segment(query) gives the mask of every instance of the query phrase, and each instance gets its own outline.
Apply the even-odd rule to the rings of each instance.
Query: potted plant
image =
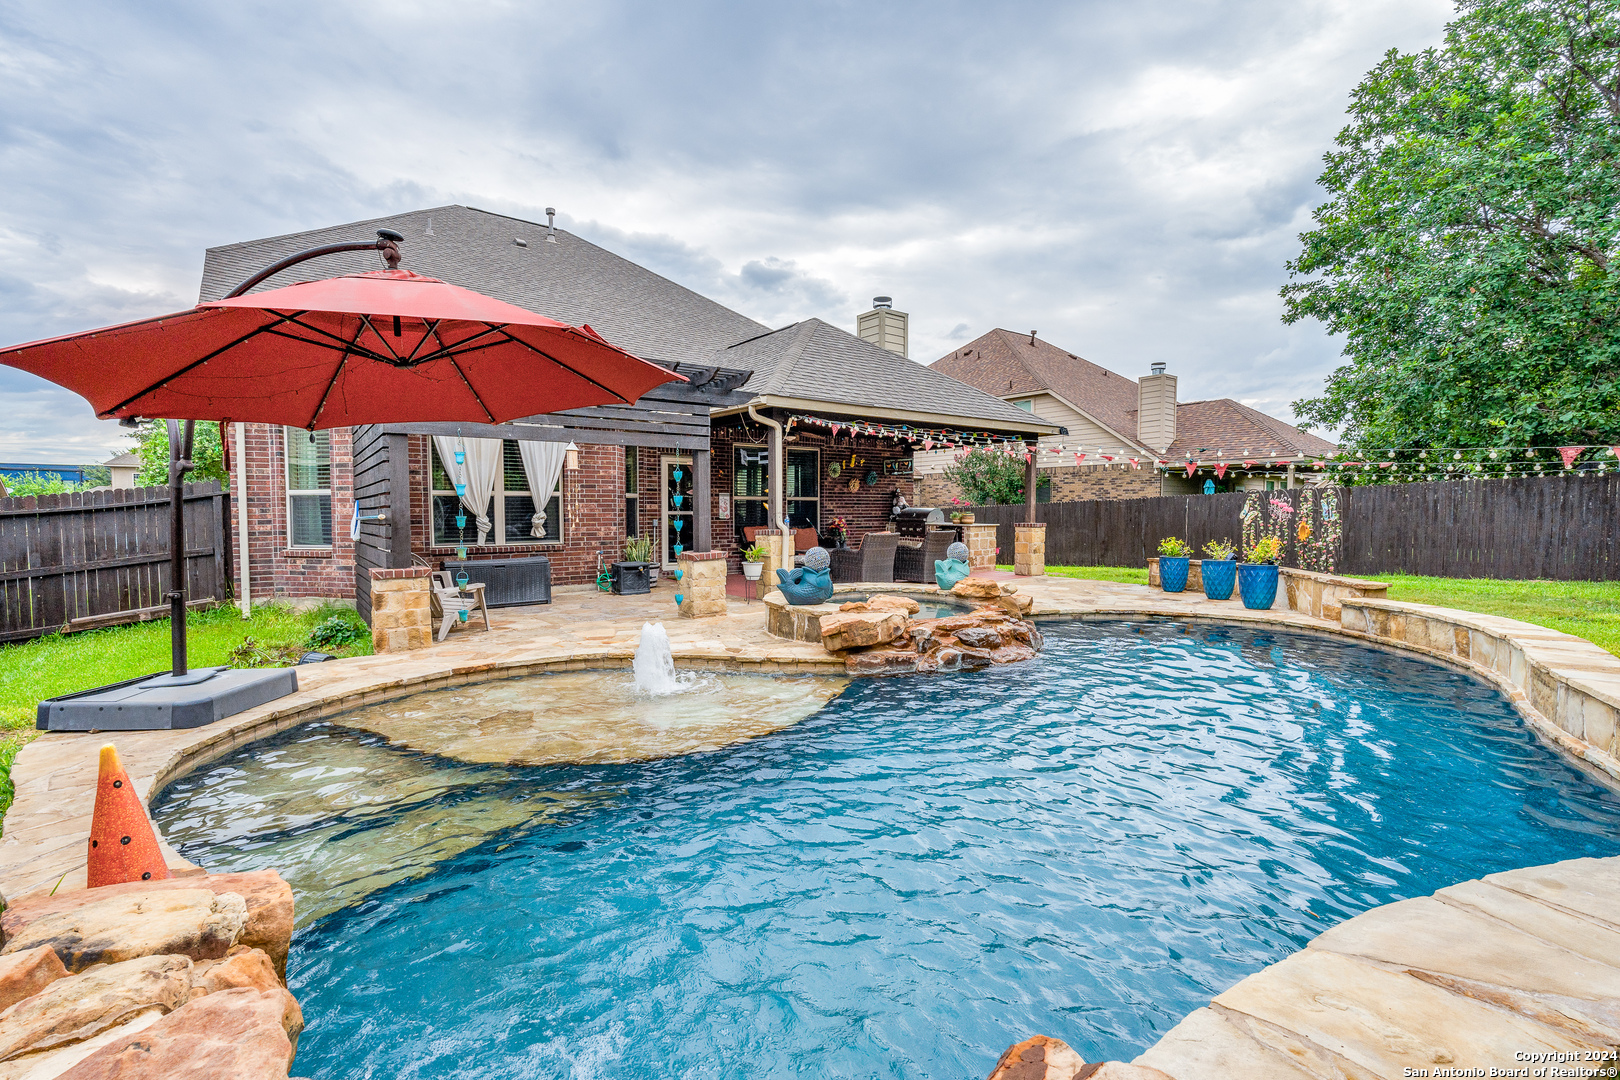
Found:
[[[1160,581],[1163,591],[1177,593],[1184,591],[1186,587],[1189,573],[1191,549],[1184,541],[1172,536],[1162,539],[1158,546],[1159,558],[1158,562]]]
[[[1269,610],[1275,602],[1278,585],[1279,571],[1276,562],[1281,553],[1281,543],[1275,536],[1266,536],[1259,539],[1248,548],[1245,554],[1246,560],[1237,567],[1239,589],[1244,607],[1255,610]]]
[[[762,574],[764,562],[769,554],[769,549],[762,543],[755,542],[742,551],[742,570],[746,580],[750,582],[757,582]]]
[[[1234,589],[1236,573],[1235,546],[1226,540],[1213,540],[1206,543],[1203,548],[1204,558],[1201,564],[1201,572],[1203,591],[1209,600],[1230,600]]]
[[[972,524],[976,521],[974,513],[953,509],[950,513],[950,519],[953,524],[961,525]],[[961,505],[959,500],[953,500],[954,503]]]
[[[656,569],[650,565],[653,552],[653,540],[651,536],[627,537],[624,543],[624,559],[613,563],[609,567],[612,593],[620,595],[636,595],[649,593]]]

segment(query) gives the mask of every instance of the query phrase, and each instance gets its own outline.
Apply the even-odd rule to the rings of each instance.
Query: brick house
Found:
[[[1062,428],[906,357],[906,316],[883,304],[857,318],[857,336],[815,318],[774,330],[561,229],[460,206],[444,207],[208,249],[200,291],[202,300],[219,298],[262,266],[317,245],[368,237],[380,226],[403,233],[404,266],[576,325],[588,323],[610,341],[691,380],[656,388],[633,406],[575,410],[500,424],[416,424],[316,431],[237,423],[228,434],[242,588],[253,598],[353,597],[368,611],[370,570],[457,560],[520,560],[545,556],[554,586],[583,586],[595,581],[599,562],[617,560],[627,536],[653,535],[665,566],[674,566],[675,548],[734,551],[744,527],[782,521],[823,531],[836,517],[847,521],[851,542],[887,525],[896,494],[913,503],[912,450],[937,441],[1016,442],[1059,433]],[[328,255],[274,275],[254,291],[376,268],[374,253]],[[495,460],[489,500],[477,515],[455,491],[462,458],[475,447]]]
[[[1180,403],[1176,378],[1157,363],[1149,374],[1132,381],[1029,333],[995,329],[934,361],[932,369],[969,384],[1065,429],[1064,434],[1041,438],[1041,475],[1050,479],[1049,500],[1059,501],[1290,487],[1317,480],[1300,473],[1299,467],[1337,448],[1333,444],[1228,398]],[[953,455],[933,453],[916,457],[920,499],[944,504],[961,494],[942,474]]]

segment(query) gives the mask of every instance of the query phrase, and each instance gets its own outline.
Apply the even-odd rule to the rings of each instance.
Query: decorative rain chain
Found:
[[[677,464],[671,472],[678,490],[671,497],[674,509],[680,513],[685,496],[679,493],[678,488],[685,474],[684,470]],[[676,532],[676,541],[673,546],[677,561],[684,548],[682,533],[685,520],[677,516],[672,519],[671,524]],[[684,579],[684,571],[678,566],[673,573],[678,583]],[[678,592],[673,596],[678,607],[684,600],[684,594]]]
[[[458,535],[457,558],[463,561],[467,559],[467,550],[464,533],[467,521],[465,498],[467,490],[466,477],[466,457],[463,438],[458,430],[454,454],[456,471],[455,488],[458,499],[456,520]]]

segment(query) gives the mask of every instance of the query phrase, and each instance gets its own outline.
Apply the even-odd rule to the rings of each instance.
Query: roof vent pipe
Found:
[[[892,308],[892,297],[888,296],[874,296],[872,303],[874,309],[888,309]]]
[[[1150,365],[1150,371],[1152,375],[1163,375],[1166,371],[1166,362],[1155,362]]]
[[[1029,344],[1033,346],[1036,342],[1037,330],[1030,330],[1030,339]]]
[[[555,208],[551,207],[547,207],[545,211],[548,219],[547,230],[544,242],[557,244],[554,225],[554,219],[556,212]]]

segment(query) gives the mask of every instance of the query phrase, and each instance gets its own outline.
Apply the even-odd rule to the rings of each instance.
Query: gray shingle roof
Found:
[[[732,346],[715,355],[710,362],[755,372],[743,389],[753,394],[804,398],[826,403],[944,415],[985,424],[997,430],[1028,431],[1041,424],[1030,413],[944,374],[876,346],[822,320],[811,318]]]
[[[727,345],[763,332],[768,328],[664,277],[558,228],[555,243],[545,242],[546,226],[463,206],[451,205],[208,249],[199,299],[218,299],[254,272],[280,258],[306,248],[340,241],[373,239],[376,228],[387,227],[404,234],[402,267],[468,288],[573,325],[588,323],[613,343],[654,362],[700,362]],[[377,252],[338,253],[297,265],[270,278],[253,292],[310,280],[384,268]]]
[[[707,364],[755,371],[745,391],[873,408],[940,414],[1000,430],[1029,431],[1032,415],[967,384],[875,346],[816,318],[774,331],[691,290],[558,228],[554,245],[546,241],[546,226],[457,204],[207,249],[199,299],[219,299],[250,275],[286,255],[331,242],[374,239],[376,228],[391,228],[404,235],[402,268],[439,278],[574,325],[587,323],[614,343],[650,361]],[[280,272],[252,290],[256,292],[305,281],[383,268],[378,253],[363,251],[328,255]]]

